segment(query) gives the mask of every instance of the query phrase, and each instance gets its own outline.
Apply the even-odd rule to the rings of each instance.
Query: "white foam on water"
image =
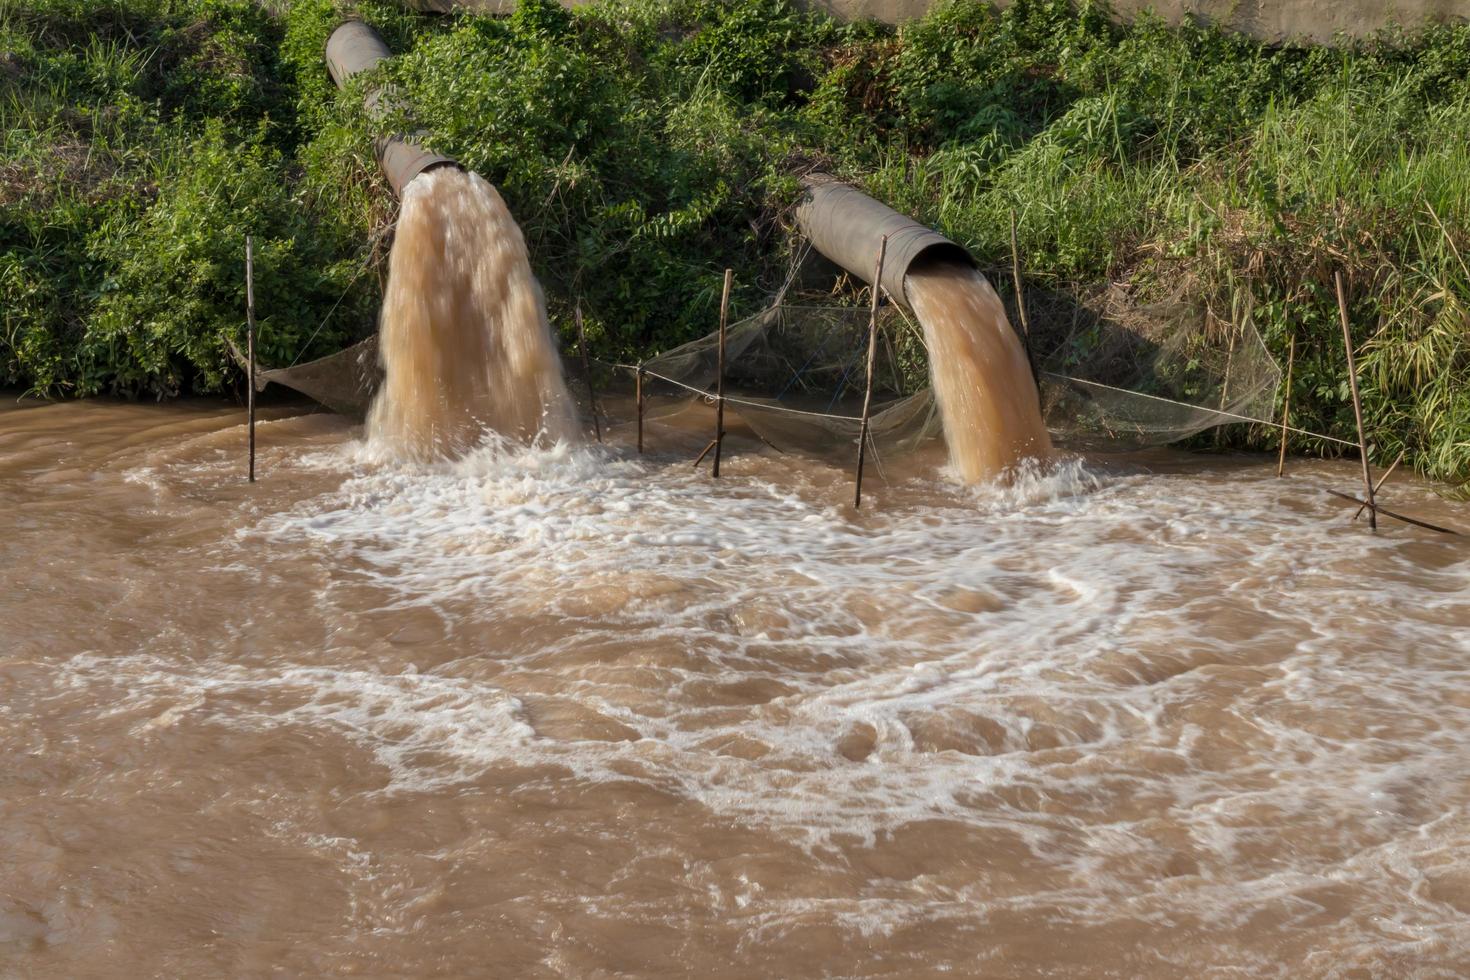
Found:
[[[220,724],[322,727],[362,745],[387,772],[384,794],[433,792],[505,769],[553,767],[574,785],[637,781],[700,805],[720,819],[777,833],[819,856],[882,843],[906,827],[937,820],[1006,839],[1044,872],[1028,883],[980,873],[972,886],[932,883],[894,895],[890,908],[863,898],[811,907],[866,935],[884,935],[922,915],[1060,909],[1077,922],[1250,923],[1263,907],[1329,936],[1340,955],[1440,954],[1470,940],[1463,911],[1430,886],[1470,843],[1470,690],[1466,635],[1444,624],[1470,621],[1470,561],[1441,543],[1393,530],[1374,537],[1285,507],[1293,494],[1319,494],[1315,483],[1232,475],[1228,497],[1218,476],[1109,471],[1076,460],[1024,471],[1009,487],[960,488],[925,479],[889,489],[886,508],[855,516],[827,492],[815,468],[754,462],[725,480],[610,448],[561,445],[525,450],[494,441],[454,463],[377,465],[355,445],[301,463],[347,474],[340,488],[265,519],[247,537],[266,549],[312,548],[401,607],[429,606],[484,644],[422,673],[313,665],[278,668],[73,661],[70,671],[132,673],[137,697],[175,705],[204,692],[275,690],[270,707],[213,711]],[[538,731],[536,702],[563,700],[632,736],[615,740]],[[1319,894],[1337,884],[1354,888],[1354,908],[1323,926]],[[755,900],[751,927],[779,929],[807,912]]]
[[[126,683],[103,714],[136,714],[140,719],[130,733],[140,739],[189,717],[222,724],[256,726],[303,725],[335,732],[366,747],[390,775],[385,791],[428,791],[466,781],[514,755],[516,747],[534,737],[519,700],[494,687],[464,679],[406,670],[396,675],[358,669],[293,666],[254,668],[208,661],[181,671],[177,662],[163,654],[145,653],[130,657],[104,657],[79,653],[61,665],[60,676],[73,689],[85,689],[104,676]],[[394,784],[400,773],[410,777],[406,784]],[[155,706],[169,706],[154,715]]]

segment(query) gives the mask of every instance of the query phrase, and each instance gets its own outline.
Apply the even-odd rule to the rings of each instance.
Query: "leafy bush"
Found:
[[[340,215],[302,210],[293,112],[278,56],[281,20],[252,0],[34,0],[23,5],[0,3],[0,36],[13,68],[0,108],[4,150],[0,183],[0,379],[52,393],[171,393],[218,390],[235,372],[225,339],[243,333],[243,238],[248,231],[258,238],[263,347],[269,357],[292,358],[348,282],[361,244],[346,235]],[[317,335],[314,351],[328,353],[370,316],[371,297],[360,292],[344,304],[349,313]]]
[[[243,242],[247,233],[254,235],[260,358],[267,363],[287,363],[303,351],[316,324],[352,278],[356,262],[337,260],[281,178],[280,154],[266,144],[263,129],[237,143],[217,120],[164,149],[158,193],[146,210],[117,209],[90,237],[87,250],[95,265],[109,270],[78,350],[77,392],[152,390],[171,394],[189,390],[218,390],[230,368],[226,336],[243,348],[240,321],[245,299]],[[329,326],[316,337],[325,351],[337,348],[345,338],[341,329]]]

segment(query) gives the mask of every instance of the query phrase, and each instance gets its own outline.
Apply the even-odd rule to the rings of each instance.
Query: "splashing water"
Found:
[[[369,413],[369,443],[382,455],[417,460],[461,455],[478,445],[488,430],[526,442],[575,438],[575,415],[548,324],[543,294],[532,272],[522,233],[496,189],[481,177],[448,167],[420,175],[406,187],[390,262],[390,274],[381,317],[380,350],[386,377]]]
[[[1046,459],[1052,450],[1027,358],[993,288],[977,270],[953,263],[937,263],[912,269],[905,278],[907,294],[923,329],[929,355],[931,377],[953,468],[966,484],[998,478],[1026,459]]]
[[[1277,480],[1274,457],[1148,455],[1019,467],[1009,486],[967,490],[940,479],[919,455],[889,460],[873,506],[853,512],[848,468],[764,449],[742,453],[720,482],[689,466],[708,417],[650,422],[650,454],[637,454],[625,425],[600,444],[522,446],[495,433],[454,462],[377,466],[343,417],[267,410],[259,483],[244,484],[238,410],[193,400],[149,406],[101,399],[26,406],[0,398],[0,503],[8,561],[0,593],[0,812],[0,977],[135,975],[419,975],[640,976],[1456,977],[1470,975],[1470,559],[1462,540],[1386,524],[1375,536],[1323,491],[1360,477],[1352,463],[1300,461]],[[1384,492],[1435,523],[1470,524],[1464,508],[1399,475]]]

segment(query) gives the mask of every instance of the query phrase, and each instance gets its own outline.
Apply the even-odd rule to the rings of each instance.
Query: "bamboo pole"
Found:
[[[574,307],[574,317],[577,329],[581,359],[587,388],[597,441],[601,444],[602,438],[596,395],[590,367],[590,362],[581,309],[579,300]]]
[[[1373,489],[1376,496],[1383,486],[1405,457],[1406,451],[1401,451],[1394,462],[1376,482]],[[1354,515],[1353,520],[1355,521],[1360,518],[1366,505],[1360,507]]]
[[[1230,344],[1227,355],[1227,361],[1222,384],[1219,408],[1223,413],[1228,405],[1229,389],[1233,367],[1233,360],[1237,347],[1241,326],[1236,323],[1235,310],[1232,308],[1232,317],[1230,321]],[[1222,447],[1224,442],[1224,426],[1217,426],[1214,431],[1214,441],[1217,448]]]
[[[248,482],[256,482],[256,331],[254,313],[253,270],[253,237],[247,234],[245,243],[246,249],[247,326],[248,389],[247,400],[248,426]]]
[[[694,462],[692,467],[697,468],[716,446],[716,440],[711,440],[703,449]]]
[[[1294,363],[1294,357],[1295,339],[1293,334],[1290,340],[1288,362],[1288,367],[1284,392],[1281,426],[1281,438],[1277,474],[1278,479],[1283,475],[1288,436],[1289,412]]]
[[[881,284],[888,240],[888,235],[881,237],[871,289],[871,293],[868,346],[866,364],[866,385],[861,419],[856,470],[854,505],[855,509],[860,508],[866,445],[869,433],[871,400],[874,376],[877,336],[877,318],[881,292]]]
[[[1334,271],[1334,277],[1341,324],[1344,338],[1351,394],[1354,408],[1364,483],[1369,513],[1370,528],[1376,531],[1377,523],[1374,493],[1357,381],[1354,352],[1350,332],[1348,312],[1341,270]]]
[[[640,455],[644,453],[644,418],[643,365],[640,360],[635,375],[635,394],[637,417],[637,450]]]
[[[1010,236],[1012,260],[1013,283],[1018,313],[1022,326],[1022,338],[1033,380],[1039,390],[1039,376],[1034,359],[1028,313],[1024,298],[1019,259],[1016,209],[1012,208],[1010,212]]]
[[[1448,535],[1461,536],[1458,531],[1406,516],[1373,504],[1373,509],[1391,518],[1416,526]],[[1354,496],[1327,488],[1326,492],[1332,495],[1359,505],[1363,508],[1368,508],[1371,504]]]
[[[720,311],[718,341],[716,425],[712,474],[717,479],[720,474],[720,469],[724,431],[726,333],[727,329],[729,300],[733,281],[733,269],[726,268],[724,275],[723,288]]]

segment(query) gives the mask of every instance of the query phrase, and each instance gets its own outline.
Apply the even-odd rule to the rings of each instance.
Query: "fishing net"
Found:
[[[1124,451],[1178,442],[1219,424],[1241,421],[1269,422],[1281,376],[1254,323],[1249,295],[1243,294],[1227,318],[1180,297],[1144,304],[1115,286],[1066,292],[1031,290],[1027,296],[1032,353],[1037,367],[1046,426],[1059,444],[1092,451]],[[774,448],[820,456],[848,457],[858,441],[866,376],[869,312],[866,306],[844,305],[783,289],[767,308],[726,328],[726,410]],[[906,311],[890,303],[880,306],[870,427],[871,447],[879,456],[908,452],[941,434],[937,405],[928,386],[922,331]],[[627,391],[640,372],[647,420],[667,417],[713,397],[719,368],[718,331],[634,365],[598,365],[593,369],[597,389]],[[380,376],[374,339],[328,357],[289,368],[259,372],[259,383],[275,382],[297,389],[336,411],[362,415]],[[572,384],[585,415],[591,408],[583,384]],[[582,378],[580,361],[569,357],[569,376]],[[1021,322],[1008,296],[1011,323]]]
[[[756,435],[777,449],[815,454],[850,454],[859,436],[866,377],[869,312],[861,307],[777,303],[728,328],[726,340],[726,411],[744,421]],[[907,393],[893,338],[902,325],[899,313],[889,306],[879,312],[879,342],[874,375],[874,400],[870,417],[870,435],[878,452],[909,451],[940,432],[936,405],[928,389]],[[691,399],[707,399],[717,380],[719,357],[717,332],[643,362],[641,368],[646,417],[655,418],[683,411]]]
[[[1045,424],[1059,444],[1096,451],[1125,451],[1176,442],[1223,423],[1243,420],[1268,421],[1281,377],[1254,324],[1248,300],[1229,320],[1179,299],[1139,305],[1116,287],[1080,293],[1036,293],[1027,300]],[[848,455],[858,439],[866,374],[869,311],[861,307],[777,303],[728,328],[726,344],[726,406],[763,439],[782,451]],[[913,382],[925,377],[921,329],[906,312],[890,304],[880,308],[870,431],[873,447],[881,454],[909,451],[942,432],[932,390]],[[680,410],[692,399],[708,399],[718,375],[718,332],[643,362],[641,369],[651,418]]]
[[[379,362],[378,339],[375,335],[333,354],[301,364],[280,368],[265,368],[257,364],[256,389],[261,392],[273,383],[298,391],[332,411],[340,414],[361,416],[365,414],[384,375]],[[248,358],[230,341],[229,346],[234,359],[242,371],[249,372]]]
[[[1219,317],[1209,308],[1183,298],[1183,289],[1169,300],[1140,304],[1117,286],[1072,293],[1036,293],[1028,297],[1034,353],[1041,368],[1041,394],[1046,424],[1060,442],[1097,451],[1134,449],[1176,442],[1223,423],[1270,420],[1282,374],[1255,326],[1251,296],[1242,290],[1228,318]]]

